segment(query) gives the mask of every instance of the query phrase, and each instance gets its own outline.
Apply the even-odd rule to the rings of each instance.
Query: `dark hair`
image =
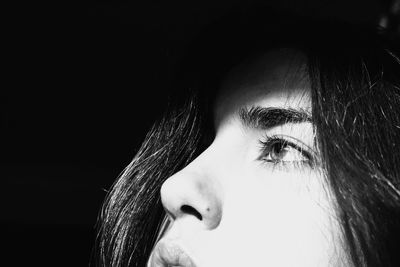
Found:
[[[228,70],[250,55],[280,47],[294,48],[307,54],[308,73],[311,82],[313,119],[317,140],[328,182],[334,195],[343,233],[346,240],[348,254],[354,266],[400,266],[400,257],[396,248],[400,233],[400,60],[396,55],[395,46],[390,46],[384,36],[376,35],[371,29],[329,21],[313,21],[289,15],[284,18],[275,16],[274,12],[263,9],[233,12],[209,27],[195,40],[180,64],[175,81],[171,84],[173,101],[163,118],[150,130],[137,154],[115,182],[108,194],[99,218],[100,225],[97,246],[100,266],[145,266],[156,239],[164,214],[159,193],[161,185],[167,178],[184,167],[205,148],[204,135],[210,130],[208,107],[221,80]]]

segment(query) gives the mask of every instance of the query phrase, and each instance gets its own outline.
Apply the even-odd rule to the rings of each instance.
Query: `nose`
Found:
[[[212,177],[207,175],[201,170],[195,170],[189,165],[181,171],[168,178],[163,184],[161,188],[161,200],[165,210],[175,221],[186,216],[192,216],[207,229],[214,229],[219,225],[222,216],[221,189],[217,180]]]

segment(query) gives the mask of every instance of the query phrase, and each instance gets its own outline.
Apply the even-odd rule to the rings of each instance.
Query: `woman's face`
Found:
[[[207,149],[185,168],[168,179],[163,185],[161,191],[162,202],[171,222],[167,231],[149,261],[149,266],[195,266],[199,267],[244,266],[346,266],[344,248],[335,212],[334,202],[322,173],[311,118],[310,84],[306,73],[305,56],[299,52],[282,48],[248,60],[232,70],[223,82],[214,107],[215,139]]]

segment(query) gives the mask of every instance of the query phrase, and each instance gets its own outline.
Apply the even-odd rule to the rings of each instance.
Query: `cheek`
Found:
[[[333,254],[336,235],[338,228],[334,221],[334,211],[322,184],[322,178],[310,171],[295,174],[282,171],[275,171],[269,177],[264,170],[259,173],[251,173],[252,177],[248,182],[234,188],[226,201],[224,217],[220,230],[226,236],[234,236],[238,243],[227,242],[226,246],[243,256],[243,261],[268,262],[273,266],[313,266],[326,266],[325,262],[330,261]]]

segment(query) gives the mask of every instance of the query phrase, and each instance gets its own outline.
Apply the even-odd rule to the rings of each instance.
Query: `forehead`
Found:
[[[216,123],[239,108],[252,106],[292,108],[300,109],[311,112],[310,86],[306,66],[307,60],[305,55],[298,51],[290,49],[279,49],[263,54],[258,55],[248,59],[231,70],[223,81],[215,103],[214,111]]]

